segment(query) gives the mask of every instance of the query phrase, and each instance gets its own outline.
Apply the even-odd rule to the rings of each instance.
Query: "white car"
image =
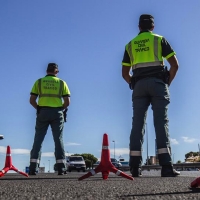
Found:
[[[74,170],[78,171],[78,172],[82,171],[85,172],[86,170],[86,164],[82,156],[67,156],[66,159],[67,163],[66,161],[67,166],[67,170],[70,172]]]

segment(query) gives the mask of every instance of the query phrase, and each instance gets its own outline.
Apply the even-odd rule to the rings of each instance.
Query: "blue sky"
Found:
[[[145,0],[104,0],[98,1],[91,0],[79,1],[31,0],[8,1],[2,0],[0,8],[0,52],[2,73],[0,106],[1,110],[0,133],[4,135],[5,139],[0,141],[0,169],[4,167],[6,147],[10,145],[12,153],[13,165],[23,171],[29,164],[29,154],[33,143],[36,112],[29,103],[30,90],[37,79],[45,76],[46,67],[49,62],[56,62],[59,66],[59,77],[66,81],[71,91],[71,102],[68,113],[68,121],[65,125],[64,134],[65,150],[67,154],[80,153],[91,153],[100,159],[103,134],[107,133],[109,137],[111,155],[113,158],[115,140],[115,154],[116,158],[122,157],[128,160],[129,137],[131,128],[132,116],[131,92],[121,76],[121,66],[125,45],[138,34],[138,19],[141,14],[148,13],[153,15],[155,19],[155,27],[154,32],[164,36],[176,51],[180,66],[177,76],[170,88],[171,102],[169,108],[169,125],[172,150],[174,161],[180,160],[184,162],[184,155],[190,151],[198,151],[198,146],[200,142],[199,131],[199,124],[200,120],[199,111],[200,96],[199,91],[200,80],[199,37],[200,1],[196,0],[183,2],[171,0],[167,1]],[[50,128],[43,143],[41,165],[52,171],[55,160],[53,156],[54,144]],[[155,155],[155,133],[153,125],[152,111],[149,107],[147,122],[149,147],[149,156]],[[147,140],[145,135],[143,158],[146,159],[147,145]]]

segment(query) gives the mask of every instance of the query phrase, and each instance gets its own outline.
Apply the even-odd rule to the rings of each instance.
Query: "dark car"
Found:
[[[4,139],[4,136],[2,135],[0,135],[0,140]]]
[[[121,163],[114,158],[111,158],[111,163],[117,168],[119,168],[123,165]],[[97,161],[97,162],[93,164],[93,168],[96,168],[100,163],[100,161]]]
[[[126,171],[130,170],[129,162],[127,161],[121,161],[119,162],[123,165],[119,168],[123,171]]]
[[[121,163],[114,158],[111,158],[111,163],[117,168],[119,168],[123,165]]]

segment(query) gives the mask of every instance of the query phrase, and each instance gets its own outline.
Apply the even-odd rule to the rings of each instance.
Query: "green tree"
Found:
[[[186,159],[191,156],[193,155],[194,156],[198,156],[199,154],[199,152],[191,152],[193,151],[186,153],[185,156]]]
[[[177,164],[183,163],[179,160],[178,159]]]

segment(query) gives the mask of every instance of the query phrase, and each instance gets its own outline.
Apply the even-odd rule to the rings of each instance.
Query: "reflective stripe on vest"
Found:
[[[162,149],[157,149],[157,153],[159,154],[163,154],[166,153],[170,154],[170,152],[169,148],[160,148]]]
[[[41,161],[38,159],[30,159],[30,162],[35,163],[39,163]]]
[[[130,151],[130,156],[142,156],[142,152],[140,151]]]
[[[66,160],[64,159],[60,159],[55,161],[57,162],[55,163],[66,163]]]
[[[42,92],[42,88],[41,79],[39,79],[38,82],[39,96],[40,97],[56,97],[61,98],[62,96],[62,92],[64,85],[64,83],[61,79],[60,82],[60,86],[58,94],[43,94]]]
[[[157,62],[151,62],[143,63],[139,63],[133,66],[133,69],[145,67],[152,66],[158,66],[163,65],[163,62],[159,61],[155,61]]]

